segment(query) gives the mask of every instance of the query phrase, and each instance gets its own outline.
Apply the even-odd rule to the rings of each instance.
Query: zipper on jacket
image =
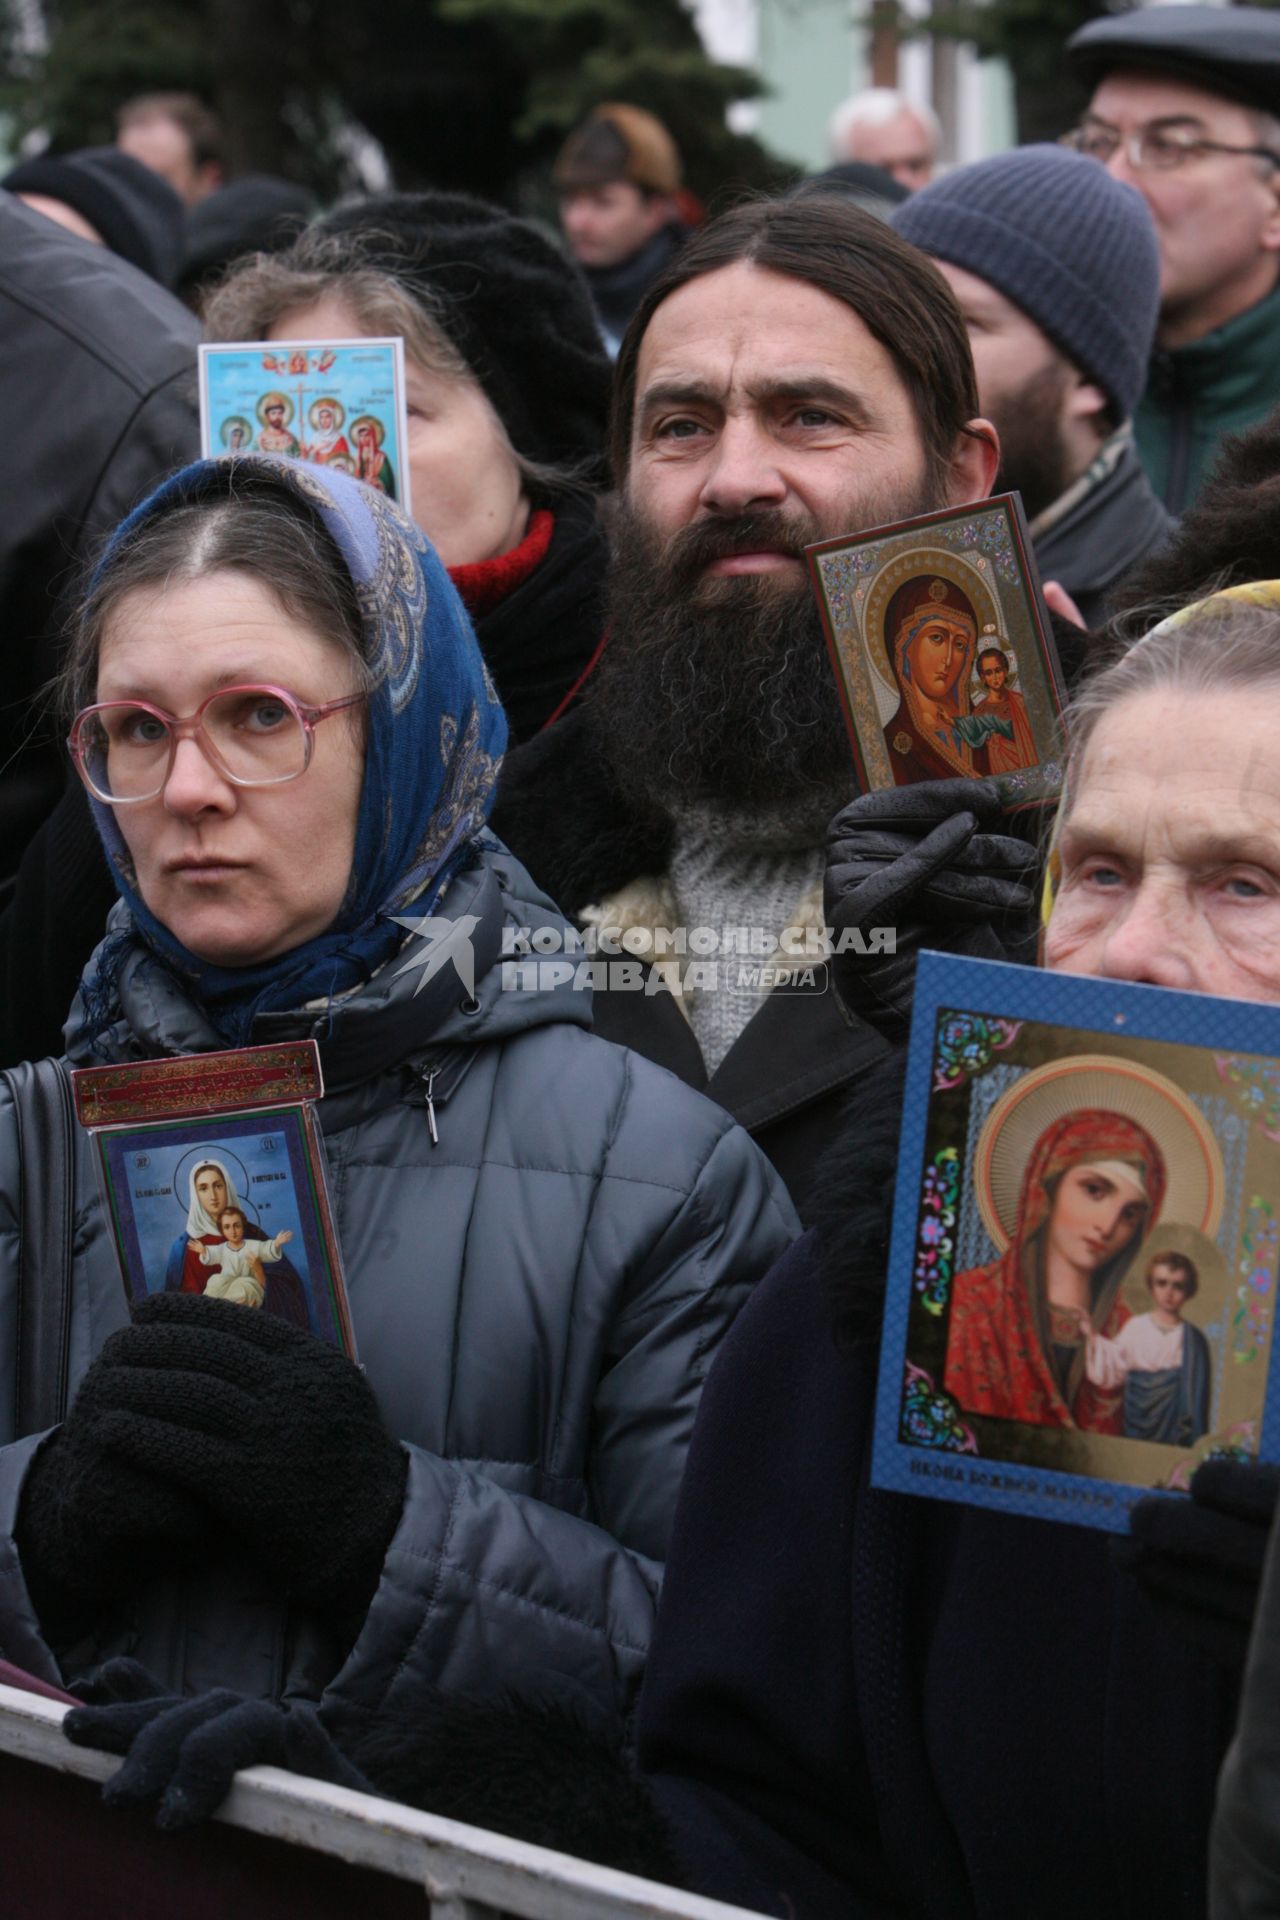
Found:
[[[406,1106],[425,1108],[432,1145],[438,1145],[440,1140],[438,1112],[454,1093],[475,1061],[477,1049],[455,1046],[409,1057],[405,1062],[410,1078],[409,1090],[402,1096]]]

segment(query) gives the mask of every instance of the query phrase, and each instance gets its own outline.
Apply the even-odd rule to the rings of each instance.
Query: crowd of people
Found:
[[[563,234],[462,193],[381,193],[320,213],[283,181],[222,178],[216,121],[186,95],[130,101],[115,145],[20,162],[0,185],[1,420],[54,390],[0,528],[0,584],[14,677],[0,732],[0,1302],[20,1330],[37,1296],[67,1301],[57,1341],[0,1345],[0,1664],[75,1700],[67,1735],[127,1756],[106,1793],[178,1826],[214,1810],[238,1766],[265,1759],[798,1920],[1260,1915],[1280,1910],[1280,1547],[1266,1564],[1280,1468],[1209,1460],[1184,1499],[1140,1502],[1128,1537],[886,1492],[869,1483],[871,1435],[914,959],[921,947],[1241,1000],[1280,1003],[1280,358],[1280,17],[1264,8],[1160,5],[1090,21],[1064,51],[1092,98],[1068,136],[944,171],[934,117],[881,88],[836,113],[828,171],[705,217],[666,127],[634,105],[605,103],[567,139],[554,168]],[[990,779],[936,777],[859,796],[805,548],[1009,489],[1021,493],[1068,690],[1065,790],[1045,849]],[[213,1160],[191,1168],[188,1223],[154,1292],[129,1310],[86,1134],[56,1146],[66,1070],[311,1037],[326,1086],[319,1112],[361,1366],[273,1307],[291,1261]],[[403,341],[411,519],[321,417],[322,462],[297,439],[198,458],[197,342],[386,339]],[[1151,1308],[1120,1337],[1096,1284],[1063,1376],[1027,1314],[1004,1327],[975,1268],[956,1377],[1018,1362],[1066,1426],[1170,1334],[1201,1371],[1177,1406],[1141,1417],[1203,1432],[1204,1339],[1184,1316],[1196,1263],[1167,1249],[1148,1264]],[[1106,1170],[1120,1197],[1108,1258],[1127,1250],[1162,1173],[1135,1122],[1101,1136],[1055,1123],[1039,1145],[1010,1259],[1035,1266],[1065,1190]],[[796,990],[667,938],[672,929],[857,936]],[[210,715],[231,687],[281,742],[268,771],[229,752]],[[468,927],[474,974],[416,965],[442,920]],[[620,956],[597,992],[538,958],[587,944]],[[1007,706],[1008,656],[991,644],[974,665]]]

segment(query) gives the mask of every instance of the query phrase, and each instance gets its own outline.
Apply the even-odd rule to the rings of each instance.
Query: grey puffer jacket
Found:
[[[571,1704],[594,1720],[626,1713],[643,1665],[678,1483],[701,1389],[713,1354],[750,1289],[798,1231],[787,1195],[761,1154],[723,1111],[650,1063],[591,1034],[589,995],[567,983],[549,991],[503,990],[502,924],[553,924],[554,912],[506,850],[486,839],[478,865],[454,879],[440,913],[477,916],[475,1000],[447,964],[416,992],[423,974],[396,961],[333,1010],[260,1019],[255,1041],[316,1034],[326,1077],[321,1112],[360,1361],[410,1459],[406,1499],[369,1615],[349,1652],[326,1645],[313,1623],[286,1619],[255,1571],[244,1565],[154,1585],[73,1656],[78,1671],[115,1652],[132,1652],[169,1686],[191,1692],[211,1684],[411,1711],[416,1687],[478,1692],[514,1689]],[[71,1352],[72,1388],[127,1310],[85,1137],[78,1144]],[[109,1058],[207,1050],[219,1043],[199,1010],[138,944],[118,976],[125,1022],[108,1036]],[[63,1677],[31,1607],[13,1534],[23,1477],[39,1437],[0,1447],[0,1654],[51,1682]],[[17,1264],[15,1115],[0,1105],[0,1326],[14,1326]],[[13,1351],[0,1351],[0,1408],[12,1434]],[[438,1142],[430,1135],[424,1089],[431,1072]]]

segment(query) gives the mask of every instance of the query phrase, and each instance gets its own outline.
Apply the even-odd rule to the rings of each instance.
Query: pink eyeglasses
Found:
[[[97,799],[114,806],[137,804],[159,796],[170,776],[179,739],[194,739],[212,766],[232,784],[249,788],[283,784],[299,777],[311,762],[315,727],[328,716],[360,704],[367,696],[360,692],[320,706],[306,705],[278,686],[249,683],[211,693],[192,716],[177,717],[150,703],[133,700],[103,702],[86,707],[76,717],[67,743],[82,780]]]

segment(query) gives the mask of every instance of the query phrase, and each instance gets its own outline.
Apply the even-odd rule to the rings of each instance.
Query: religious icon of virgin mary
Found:
[[[989,771],[985,748],[973,746],[969,684],[978,630],[972,602],[958,585],[935,574],[911,577],[893,593],[886,608],[884,623],[885,653],[899,690],[901,706],[883,730],[897,785],[947,777],[984,775]]]
[[[1105,1379],[1087,1365],[1090,1336],[1114,1341],[1132,1314],[1120,1289],[1163,1212],[1212,1233],[1220,1216],[1224,1184],[1221,1153],[1203,1116],[1182,1089],[1136,1062],[1078,1055],[1029,1072],[1002,1096],[985,1123],[975,1151],[973,1173],[977,1202],[1000,1253],[996,1260],[958,1274],[953,1284],[943,1385],[967,1412],[1043,1426],[1073,1427],[1096,1433],[1124,1435],[1124,1381]]]
[[[229,1208],[240,1210],[245,1223],[245,1238],[255,1240],[269,1238],[259,1224],[244,1212],[227,1159],[207,1153],[191,1167],[188,1178],[188,1208],[186,1228],[172,1243],[164,1279],[165,1291],[204,1294],[211,1276],[195,1248],[220,1246],[225,1238],[220,1216]],[[301,1278],[287,1257],[280,1257],[268,1270],[264,1309],[305,1328],[309,1323],[306,1294]]]

